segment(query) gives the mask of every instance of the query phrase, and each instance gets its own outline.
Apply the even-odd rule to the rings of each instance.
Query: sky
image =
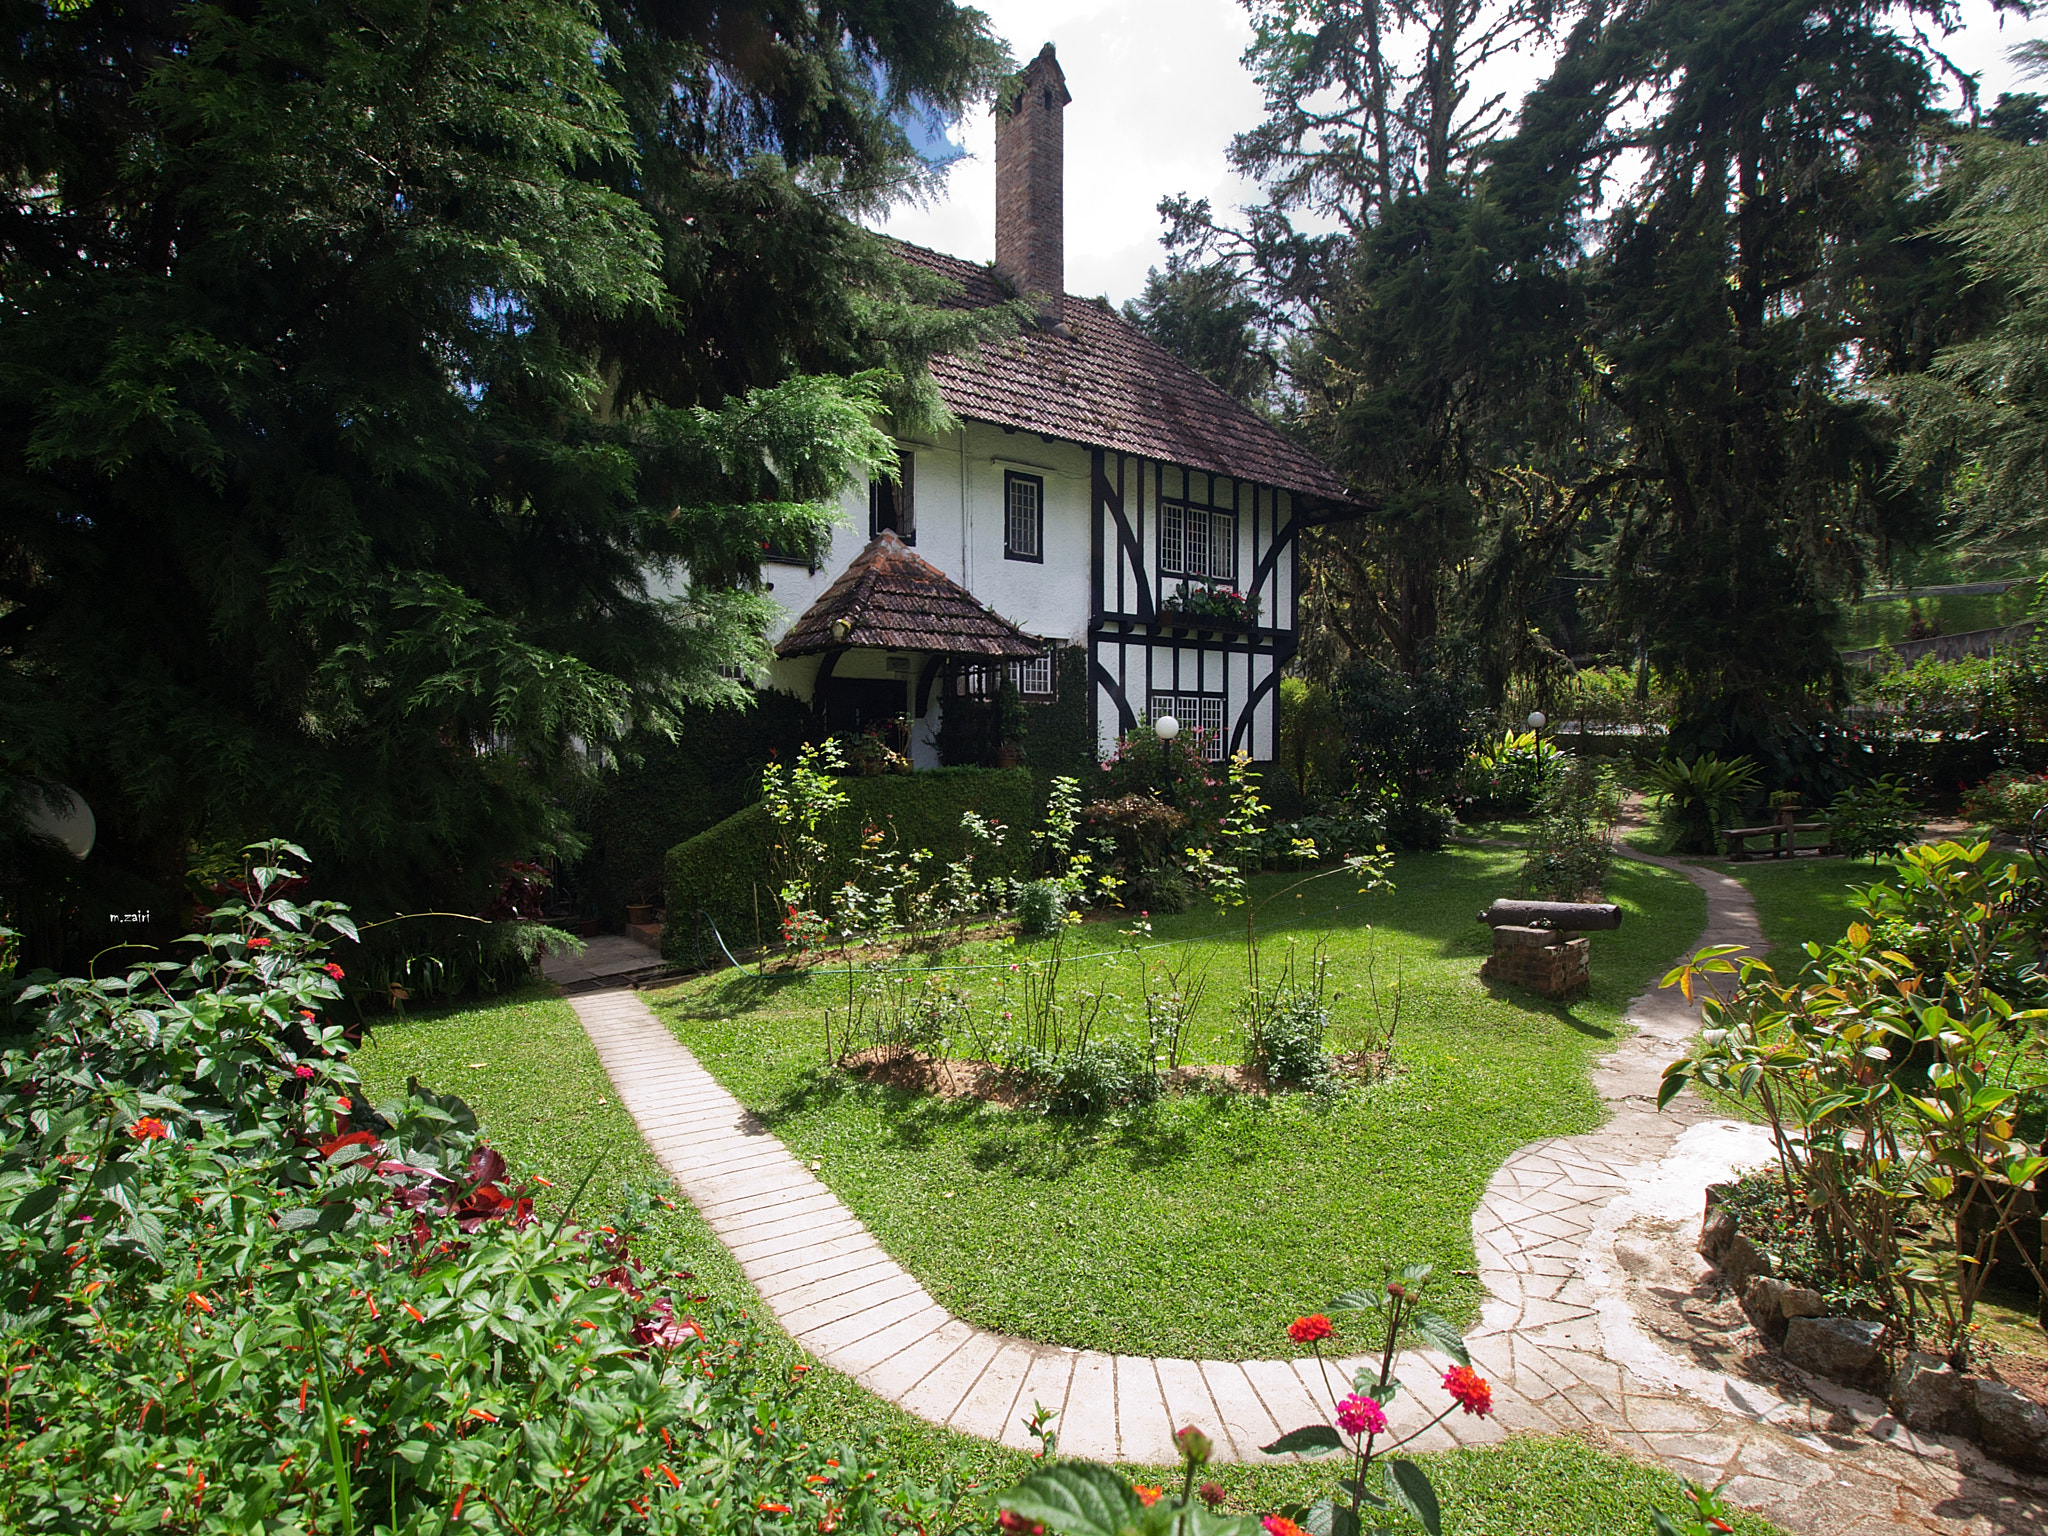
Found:
[[[1261,120],[1261,94],[1239,60],[1251,37],[1247,15],[1239,0],[977,0],[1021,63],[1053,41],[1074,100],[1066,110],[1066,281],[1069,292],[1123,302],[1141,291],[1147,271],[1164,260],[1156,205],[1162,196],[1180,192],[1210,199],[1220,213],[1258,199],[1256,188],[1231,175],[1225,153],[1232,136]],[[994,183],[992,119],[982,110],[951,131],[967,156],[951,165],[944,194],[927,206],[897,209],[878,227],[911,242],[980,262],[993,258]],[[2008,17],[2002,28],[1988,0],[1964,0],[1962,29],[1944,47],[1958,66],[1980,73],[1986,106],[2003,90],[2048,90],[2048,84],[2017,81],[2003,54],[2013,43],[2048,30]],[[1518,96],[1540,77],[1544,60],[1507,60],[1495,86]]]

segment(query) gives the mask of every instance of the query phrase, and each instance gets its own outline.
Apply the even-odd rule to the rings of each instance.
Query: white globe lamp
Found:
[[[1532,711],[1527,718],[1527,724],[1531,730],[1540,731],[1547,723],[1547,716],[1542,711]]]
[[[1170,714],[1161,716],[1155,723],[1155,731],[1161,742],[1172,742],[1180,732],[1180,724],[1176,718]]]

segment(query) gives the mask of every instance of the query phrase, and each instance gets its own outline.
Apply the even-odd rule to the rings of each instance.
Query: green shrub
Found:
[[[1058,881],[1047,879],[1032,882],[1024,886],[1018,898],[1018,917],[1021,931],[1028,936],[1045,937],[1057,933],[1067,918],[1067,892]]]
[[[1144,870],[1132,883],[1124,902],[1127,907],[1157,915],[1177,915],[1188,910],[1196,897],[1193,883],[1179,866],[1171,863],[1163,863]]]
[[[2010,833],[2025,833],[2033,826],[2035,818],[2048,803],[2048,777],[2015,770],[2002,770],[1968,791],[1965,800],[1965,813],[1973,819]]]
[[[1620,806],[1620,792],[1611,769],[1599,759],[1573,759],[1545,794],[1538,823],[1528,843],[1520,875],[1523,894],[1539,899],[1574,902],[1602,888],[1613,857],[1611,828]]]
[[[842,882],[851,871],[862,828],[873,825],[892,835],[902,849],[930,848],[940,865],[962,856],[969,844],[960,816],[971,808],[1014,830],[982,874],[1023,876],[1031,845],[1021,831],[1037,818],[1038,807],[1030,774],[1024,770],[959,768],[839,781],[850,802],[827,830],[839,861],[826,872],[826,885]],[[697,914],[707,913],[731,948],[777,940],[783,919],[776,894],[781,881],[773,861],[778,829],[758,802],[670,850],[665,881],[669,915],[663,938],[663,957],[678,964],[699,964],[718,954]]]
[[[1434,851],[1441,848],[1456,827],[1455,819],[1448,806],[1441,803],[1412,800],[1393,800],[1383,806],[1387,844],[1399,849],[1419,851]]]
[[[1525,816],[1535,809],[1562,769],[1566,754],[1534,730],[1507,733],[1477,746],[1458,773],[1456,790],[1461,818],[1468,821]]]
[[[1830,839],[1837,852],[1851,856],[1876,855],[1895,851],[1917,837],[1919,822],[1918,807],[1905,788],[1892,778],[1880,778],[1863,785],[1849,787],[1836,795],[1828,810]]]
[[[1316,989],[1280,990],[1274,996],[1257,1000],[1246,1036],[1245,1066],[1263,1074],[1267,1087],[1293,1087],[1319,1093],[1334,1092],[1337,1086],[1334,1064],[1325,1044],[1331,1020],[1329,1008]]]
[[[1744,801],[1759,787],[1755,763],[1748,756],[1725,761],[1704,752],[1688,762],[1669,758],[1653,765],[1649,775],[1671,831],[1671,852],[1714,855],[1718,850],[1719,832],[1738,818]]]
[[[1089,1041],[1059,1057],[1027,1046],[1016,1049],[1005,1063],[1005,1074],[1025,1089],[1048,1114],[1083,1116],[1156,1100],[1160,1087],[1159,1076],[1147,1052],[1132,1040]]]
[[[345,1032],[324,1017],[341,993],[325,944],[355,932],[342,908],[285,899],[291,849],[273,845],[251,902],[224,901],[182,961],[154,963],[107,982],[35,976],[10,999],[30,1043],[0,1056],[0,1346],[9,1445],[0,1458],[0,1529],[11,1531],[381,1531],[408,1536],[458,1529],[554,1536],[601,1531],[752,1533],[772,1505],[811,1525],[887,1526],[892,1480],[803,1435],[790,1386],[756,1371],[757,1331],[737,1310],[665,1289],[631,1251],[644,1203],[596,1230],[535,1220],[532,1191],[489,1145],[462,1101],[419,1090],[374,1110],[364,1103]]]

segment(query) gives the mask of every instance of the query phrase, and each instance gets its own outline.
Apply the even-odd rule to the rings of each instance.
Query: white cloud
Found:
[[[1209,198],[1221,212],[1257,199],[1257,189],[1232,175],[1225,154],[1232,136],[1256,124],[1263,114],[1259,89],[1239,61],[1252,35],[1240,0],[1034,0],[979,0],[1021,63],[1053,40],[1074,101],[1066,113],[1066,270],[1068,291],[1122,301],[1140,292],[1148,268],[1163,262],[1157,201],[1178,191]],[[905,240],[981,262],[993,257],[994,186],[992,121],[983,111],[970,117],[954,135],[971,157],[952,166],[944,195],[930,207],[897,209],[880,227]],[[1956,65],[1981,74],[1986,106],[2003,90],[2048,89],[2048,83],[2017,81],[2003,54],[2033,29],[2014,19],[2001,23],[1989,0],[1963,0],[1963,28],[1943,46]],[[1518,93],[1538,79],[1543,62],[1530,58],[1509,66],[1498,86]]]

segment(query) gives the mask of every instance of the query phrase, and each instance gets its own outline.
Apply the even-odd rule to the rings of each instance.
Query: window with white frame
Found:
[[[1005,558],[1043,563],[1043,477],[1005,471]]]
[[[1025,698],[1042,702],[1052,699],[1056,692],[1056,668],[1051,645],[1044,653],[1034,658],[991,665],[960,665],[953,674],[952,692],[959,697],[988,698],[994,696],[999,682],[1006,677]]]
[[[1036,657],[1010,663],[1010,676],[1021,694],[1028,698],[1050,698],[1054,692],[1053,658],[1048,650]]]
[[[1225,698],[1222,694],[1154,693],[1150,701],[1150,717],[1154,722],[1167,715],[1174,716],[1183,732],[1193,732],[1204,760],[1219,762],[1226,757]]]
[[[1230,582],[1236,581],[1236,514],[1170,500],[1161,503],[1159,511],[1159,546],[1161,575]]]
[[[908,450],[898,450],[895,479],[877,474],[870,481],[870,538],[887,529],[894,531],[906,545],[916,545],[914,491],[914,454]]]

